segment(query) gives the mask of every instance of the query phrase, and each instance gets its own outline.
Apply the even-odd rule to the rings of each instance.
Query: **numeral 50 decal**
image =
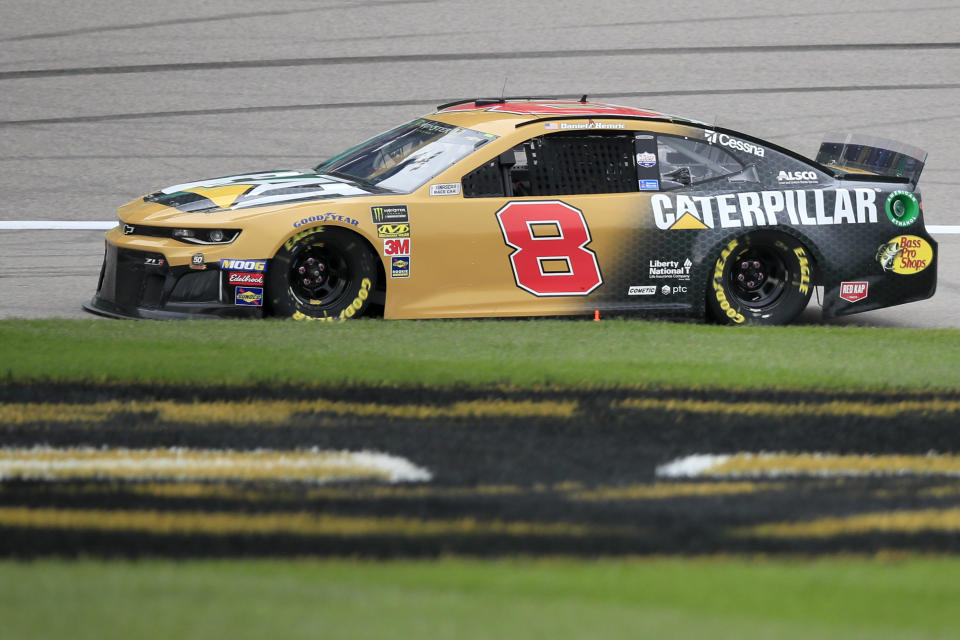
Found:
[[[580,296],[589,294],[603,282],[595,252],[585,247],[592,239],[581,211],[560,201],[525,201],[508,203],[496,213],[506,244],[516,250],[509,256],[517,286],[538,296]]]

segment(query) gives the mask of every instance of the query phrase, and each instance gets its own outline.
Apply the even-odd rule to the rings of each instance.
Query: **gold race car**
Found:
[[[936,243],[924,229],[922,205],[916,185],[927,154],[909,145],[854,135],[833,135],[824,141],[815,160],[745,134],[645,110],[591,102],[582,100],[472,99],[439,106],[436,112],[383,133],[316,166],[312,171],[271,171],[189,182],[157,191],[120,208],[118,226],[107,232],[104,262],[95,296],[83,308],[106,316],[144,318],[287,316],[303,320],[338,321],[370,314],[393,318],[430,318],[573,315],[603,312],[708,317],[728,323],[787,324],[804,309],[815,286],[823,286],[823,316],[844,315],[931,297],[936,287]]]

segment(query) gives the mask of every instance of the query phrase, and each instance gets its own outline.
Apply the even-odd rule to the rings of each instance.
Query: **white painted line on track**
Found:
[[[109,221],[59,221],[55,220],[41,221],[32,221],[0,220],[0,230],[103,230],[110,229],[118,225],[117,220]]]
[[[118,225],[118,221],[66,221],[54,220],[34,221],[0,220],[0,230],[104,230],[111,229]],[[926,225],[925,230],[931,234],[960,234],[960,225]]]
[[[260,449],[245,451],[174,448],[139,449],[78,447],[56,448],[45,446],[37,446],[30,448],[0,448],[0,479],[34,479],[91,478],[137,480],[150,479],[186,480],[251,480],[300,481],[318,483],[349,481],[423,482],[431,480],[433,474],[404,458],[373,451],[336,451],[314,448],[302,450],[282,451]]]

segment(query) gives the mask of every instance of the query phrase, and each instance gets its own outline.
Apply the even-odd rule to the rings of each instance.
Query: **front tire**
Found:
[[[809,301],[813,286],[812,274],[813,260],[806,248],[796,239],[788,235],[770,232],[756,232],[732,240],[724,246],[715,264],[707,289],[708,306],[715,318],[726,324],[779,325],[791,323],[803,310]]]
[[[362,239],[354,233],[335,227],[316,227],[296,234],[287,241],[271,262],[267,281],[271,309],[275,315],[288,316],[298,320],[342,321],[361,316],[367,308],[376,285],[377,273],[376,258]]]

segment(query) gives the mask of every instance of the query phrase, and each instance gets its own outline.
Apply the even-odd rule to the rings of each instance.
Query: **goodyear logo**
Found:
[[[236,288],[235,297],[235,304],[242,306],[262,306],[263,296],[263,287],[244,287],[240,286]]]
[[[409,237],[410,233],[410,223],[396,223],[394,224],[378,224],[377,229],[378,237],[383,238],[396,238]]]
[[[255,272],[265,272],[267,268],[267,260],[237,259],[221,259],[220,264],[220,269],[225,270]]]

